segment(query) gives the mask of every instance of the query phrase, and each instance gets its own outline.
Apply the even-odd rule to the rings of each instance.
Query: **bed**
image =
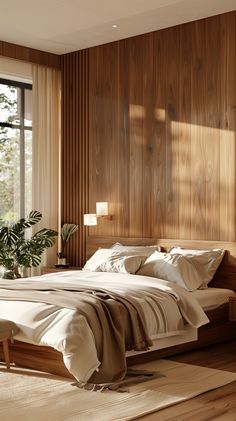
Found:
[[[196,330],[191,329],[181,337],[181,335],[177,335],[170,338],[163,338],[163,341],[158,340],[157,345],[144,352],[131,352],[127,353],[128,364],[171,355],[199,347],[236,338],[236,330],[234,324],[228,320],[228,297],[234,294],[236,287],[234,279],[235,275],[235,269],[236,243],[220,242],[189,241],[144,239],[133,239],[108,237],[104,238],[94,237],[88,237],[87,242],[87,257],[91,256],[96,249],[100,247],[110,247],[114,242],[118,241],[124,244],[134,245],[141,244],[159,244],[164,251],[174,246],[182,246],[186,248],[206,249],[207,248],[221,248],[227,250],[221,264],[209,286],[208,290],[196,291],[196,298],[206,311],[206,314],[210,321],[199,328],[196,337]],[[11,346],[11,355],[14,361],[17,365],[40,370],[64,376],[72,376],[64,365],[61,353],[52,348],[37,345],[19,340],[24,338],[19,337]]]

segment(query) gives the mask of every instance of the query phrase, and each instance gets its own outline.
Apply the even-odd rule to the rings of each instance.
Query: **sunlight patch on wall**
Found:
[[[140,118],[145,118],[146,114],[144,106],[141,105],[131,104],[129,106],[129,116],[131,119]]]
[[[173,186],[175,197],[175,203],[178,207],[178,216],[180,231],[180,236],[192,238],[199,239],[205,238],[218,240],[235,241],[235,228],[236,224],[235,217],[235,198],[236,176],[235,154],[236,150],[235,145],[235,134],[233,131],[182,122],[178,122],[172,121],[170,125],[169,152],[169,158],[172,162],[169,176],[171,180],[170,184]]]
[[[156,108],[154,111],[154,117],[157,121],[161,122],[165,122],[166,118],[166,110],[161,108]]]

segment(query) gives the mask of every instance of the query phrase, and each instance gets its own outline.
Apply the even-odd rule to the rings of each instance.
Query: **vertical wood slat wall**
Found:
[[[83,215],[88,209],[88,81],[89,71],[88,50],[68,54],[62,57],[62,162],[62,223],[74,223],[79,225],[79,231],[72,236],[66,248],[65,253],[69,262],[76,266],[81,266],[85,259],[85,251],[86,241],[85,228],[83,225]]]
[[[235,241],[236,218],[235,209],[236,167],[235,163],[236,95],[236,11],[100,46],[64,56],[62,69],[64,84],[62,116],[63,124],[63,221],[68,222],[80,222],[85,211],[95,212],[95,201],[108,201],[114,220],[100,223],[97,227],[89,228],[91,235],[109,235],[120,236]],[[78,251],[83,261],[85,242],[85,232],[81,224],[80,237],[74,238],[71,242],[69,256],[75,265]],[[79,118],[75,122],[75,112]]]

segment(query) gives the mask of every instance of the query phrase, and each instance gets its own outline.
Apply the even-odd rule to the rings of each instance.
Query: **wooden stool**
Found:
[[[14,322],[4,319],[0,319],[0,341],[2,342],[3,346],[3,350],[5,362],[8,369],[10,369],[10,361],[8,344],[8,340],[13,338],[13,337],[18,331],[18,329]]]

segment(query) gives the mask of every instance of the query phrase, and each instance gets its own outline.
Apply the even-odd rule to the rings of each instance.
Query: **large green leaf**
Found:
[[[40,230],[32,237],[43,236],[50,237],[54,237],[58,235],[58,232],[57,231],[45,228],[44,228]]]
[[[27,217],[25,220],[25,218],[21,218],[18,222],[13,225],[12,227],[15,231],[19,232],[27,228],[29,228],[37,223],[41,220],[42,216],[41,212],[35,211],[31,211]]]
[[[11,228],[7,226],[6,226],[0,229],[0,240],[3,244],[6,243],[6,245],[12,246],[16,244],[19,238],[19,237],[15,231]]]
[[[39,265],[41,261],[41,253],[40,255],[36,254],[26,254],[22,257],[21,261],[23,266],[29,268],[33,266],[34,267],[35,267]]]
[[[55,242],[56,237],[58,233],[56,231],[45,228],[43,229],[42,229],[36,233],[34,235],[31,240],[31,241],[39,246],[43,246],[44,248],[48,248],[52,246]]]
[[[41,212],[37,211],[32,211],[29,213],[28,220],[28,224],[29,222],[31,226],[32,226],[39,222],[42,218],[42,216]]]

